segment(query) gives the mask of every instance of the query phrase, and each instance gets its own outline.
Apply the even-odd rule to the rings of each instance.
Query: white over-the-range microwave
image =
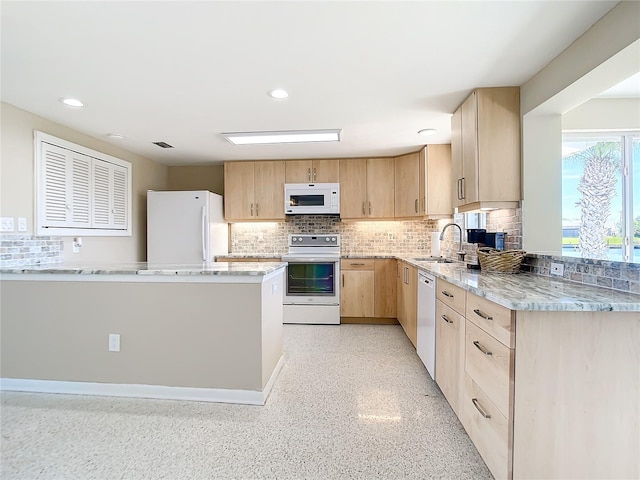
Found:
[[[289,215],[304,214],[340,214],[340,183],[288,183],[284,185],[285,214]]]

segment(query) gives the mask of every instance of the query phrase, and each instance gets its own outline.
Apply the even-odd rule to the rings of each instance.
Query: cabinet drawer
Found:
[[[373,259],[342,259],[340,265],[342,270],[374,270],[374,266],[375,260]]]
[[[466,291],[462,288],[440,279],[437,279],[437,283],[436,298],[452,308],[463,316],[465,312],[465,307]]]
[[[470,376],[466,374],[464,388],[462,410],[462,422],[469,436],[491,472],[497,480],[511,478],[513,461],[511,448],[513,432],[513,423],[506,418],[473,380]]]
[[[509,309],[484,298],[469,292],[467,293],[466,308],[466,318],[474,323],[508,347],[513,349],[515,345],[515,331],[514,312]]]
[[[513,389],[512,385],[514,365],[513,358],[513,350],[508,348],[467,319],[465,337],[465,371],[491,400],[505,417],[509,417]]]

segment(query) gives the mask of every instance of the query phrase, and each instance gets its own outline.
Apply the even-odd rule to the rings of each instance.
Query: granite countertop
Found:
[[[640,295],[604,288],[523,272],[516,274],[487,273],[479,270],[470,270],[461,262],[441,263],[413,261],[409,258],[402,258],[418,268],[482,297],[513,310],[560,311],[640,311]]]
[[[0,274],[57,274],[98,275],[162,275],[197,276],[202,275],[206,276],[245,275],[252,275],[256,276],[267,275],[286,266],[286,262],[228,262],[193,264],[150,264],[143,262],[120,264],[59,264],[23,267],[5,267],[0,270]]]
[[[260,254],[260,253],[255,254],[233,253],[228,253],[230,254],[219,255],[215,258],[241,258],[252,259],[256,258],[275,259],[279,259],[287,253],[264,253]]]

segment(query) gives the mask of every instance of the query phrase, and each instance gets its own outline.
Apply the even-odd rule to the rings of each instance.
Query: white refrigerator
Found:
[[[155,264],[195,264],[215,261],[215,256],[228,254],[229,228],[223,217],[223,196],[207,191],[151,191],[147,191],[147,262]]]

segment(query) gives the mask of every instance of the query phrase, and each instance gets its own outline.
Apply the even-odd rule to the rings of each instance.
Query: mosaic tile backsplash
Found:
[[[286,254],[288,249],[287,242],[289,234],[306,233],[337,233],[341,235],[342,246],[341,251],[342,255],[403,254],[414,254],[429,255],[431,251],[430,232],[437,230],[437,222],[429,220],[403,221],[382,221],[342,222],[338,216],[326,216],[299,215],[288,217],[287,221],[262,223],[237,223],[231,225],[231,254]]]
[[[8,234],[4,234],[0,236],[0,266],[6,267],[27,266],[33,266],[54,263],[60,263],[63,259],[62,255],[63,249],[63,240],[58,237]]]

